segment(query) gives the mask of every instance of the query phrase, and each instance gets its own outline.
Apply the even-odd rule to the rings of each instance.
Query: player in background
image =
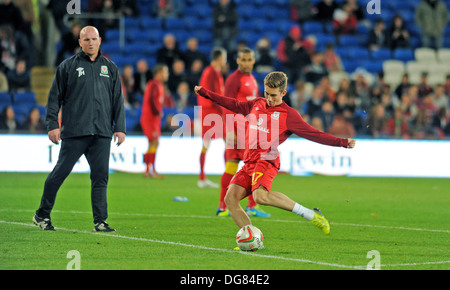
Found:
[[[200,173],[198,182],[198,186],[201,188],[210,187],[218,189],[219,185],[207,179],[204,169],[206,154],[210,144],[211,139],[219,138],[223,138],[223,136],[219,136],[208,134],[208,130],[211,133],[216,124],[212,121],[210,126],[209,122],[205,122],[205,118],[209,121],[212,119],[218,119],[212,117],[220,117],[221,124],[223,123],[222,116],[222,110],[221,106],[201,96],[197,96],[198,106],[201,106],[199,119],[201,120],[202,136],[202,148],[200,156]],[[224,80],[222,73],[222,68],[226,65],[227,53],[225,49],[221,48],[214,48],[211,53],[211,62],[204,70],[200,79],[200,85],[211,91],[221,94],[225,93]],[[211,114],[209,118],[206,117]]]
[[[244,131],[241,131],[239,143],[237,139],[237,132],[239,125],[244,130],[246,122],[245,116],[234,113],[222,107],[224,115],[223,116],[224,121],[227,122],[226,116],[234,116],[233,124],[226,124],[226,140],[225,159],[226,163],[225,170],[221,178],[221,188],[219,204],[216,215],[221,216],[228,216],[229,214],[224,200],[229,183],[237,171],[240,161],[244,159],[245,140]],[[225,86],[225,96],[236,98],[239,101],[248,101],[256,99],[258,95],[258,84],[252,73],[255,62],[255,56],[254,51],[249,48],[243,48],[238,51],[236,62],[239,67],[226,79]],[[249,195],[246,210],[247,214],[257,217],[268,217],[271,215],[261,210],[254,200],[253,195]]]
[[[163,105],[165,93],[164,90],[164,84],[168,79],[169,75],[169,71],[167,66],[163,64],[157,64],[153,70],[153,79],[147,83],[143,98],[142,111],[140,122],[143,131],[148,140],[149,145],[148,150],[144,155],[144,162],[146,165],[146,169],[144,175],[145,177],[156,178],[162,178],[164,177],[156,172],[155,162],[157,149],[159,144],[159,139],[161,132],[161,119],[163,116]]]
[[[326,234],[330,234],[330,226],[328,221],[322,214],[319,209],[309,209],[294,201],[284,194],[279,192],[271,191],[271,185],[280,167],[280,159],[277,147],[293,134],[318,143],[331,146],[350,148],[355,147],[355,140],[339,138],[316,129],[304,121],[298,112],[286,104],[283,99],[287,92],[288,78],[283,72],[271,72],[264,79],[264,98],[256,98],[255,100],[243,102],[229,97],[218,95],[199,86],[195,87],[194,91],[202,96],[210,99],[231,111],[247,116],[248,122],[246,129],[244,160],[245,165],[236,173],[229,186],[225,199],[226,204],[233,219],[239,228],[251,224],[250,218],[242,208],[238,202],[252,193],[258,204],[274,206],[297,214],[310,221]]]

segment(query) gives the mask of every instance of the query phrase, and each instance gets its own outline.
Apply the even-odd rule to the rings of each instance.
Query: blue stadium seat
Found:
[[[359,46],[359,40],[356,36],[352,35],[341,35],[340,38],[339,42],[341,47],[355,46]]]
[[[119,40],[111,40],[113,41],[103,42],[101,45],[102,52],[109,54],[109,55],[114,54],[118,54],[122,53],[122,49],[120,45]]]
[[[34,92],[17,92],[19,93],[15,93],[13,97],[14,103],[16,105],[22,104],[36,106],[37,104]]]
[[[324,28],[322,23],[320,22],[312,21],[308,21],[303,24],[303,29],[302,27],[303,33],[303,34],[307,35],[308,34],[321,34],[324,32]]]
[[[352,58],[353,59],[362,61],[369,60],[370,56],[370,55],[369,51],[365,48],[358,47],[348,48],[348,56]]]
[[[410,49],[395,49],[393,53],[393,58],[405,62],[412,60],[414,60],[414,54],[412,50]]]
[[[0,92],[0,107],[3,103],[3,105],[10,105],[12,103],[12,99],[10,93],[6,92]]]
[[[132,17],[126,17],[124,21],[125,25],[125,29],[138,29],[140,25],[140,20],[138,18]]]
[[[376,61],[366,61],[362,63],[362,65],[369,73],[376,74],[381,71],[383,71],[383,67],[382,62]]]
[[[140,28],[143,29],[162,29],[162,24],[161,19],[157,18],[148,17],[144,17],[140,19]]]
[[[392,58],[392,55],[390,49],[385,48],[381,48],[383,49],[380,49],[372,51],[371,56],[372,59],[376,61],[382,61],[387,60]]]

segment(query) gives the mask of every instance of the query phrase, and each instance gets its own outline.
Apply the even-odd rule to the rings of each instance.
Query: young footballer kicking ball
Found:
[[[231,181],[225,198],[225,202],[234,221],[240,228],[251,223],[250,219],[240,205],[241,200],[252,193],[257,204],[268,205],[293,212],[310,221],[326,234],[330,234],[330,226],[328,221],[318,209],[309,209],[294,201],[284,194],[271,190],[271,185],[280,167],[280,159],[277,147],[293,134],[321,144],[338,147],[351,148],[355,146],[355,139],[342,139],[316,129],[304,121],[298,112],[286,104],[283,99],[287,91],[288,77],[282,72],[271,72],[264,78],[264,98],[259,98],[249,101],[241,101],[214,93],[199,86],[194,87],[195,93],[207,98],[233,112],[242,114],[246,116],[249,124],[246,128],[245,140],[244,165],[242,169],[238,171]]]

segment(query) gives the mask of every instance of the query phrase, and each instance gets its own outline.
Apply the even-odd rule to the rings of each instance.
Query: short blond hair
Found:
[[[276,71],[277,72],[272,72],[267,75],[264,80],[264,85],[270,88],[279,88],[280,92],[286,91],[288,83],[288,78],[286,74],[285,73]]]

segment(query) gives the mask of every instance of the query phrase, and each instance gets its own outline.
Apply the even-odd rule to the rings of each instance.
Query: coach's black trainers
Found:
[[[52,224],[50,219],[48,218],[41,218],[39,217],[35,214],[32,219],[34,224],[40,227],[41,227],[42,230],[46,230],[55,231],[55,229]]]
[[[111,232],[115,232],[116,230],[112,228],[105,222],[102,222],[95,224],[94,231]]]

